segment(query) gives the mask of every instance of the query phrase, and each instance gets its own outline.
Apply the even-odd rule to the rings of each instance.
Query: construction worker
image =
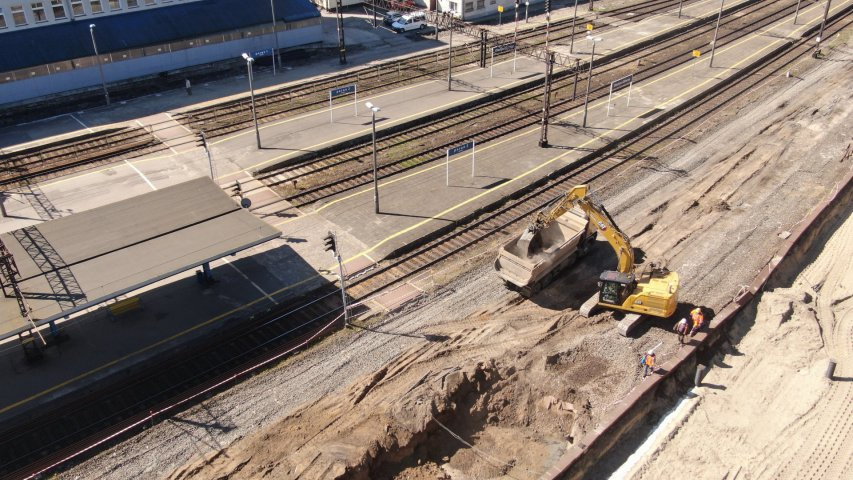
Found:
[[[691,310],[690,314],[692,322],[692,328],[690,334],[691,337],[695,335],[704,325],[705,319],[701,309],[702,308],[698,307]]]
[[[682,317],[679,322],[675,325],[673,329],[677,332],[679,341],[681,344],[685,344],[684,339],[690,329],[689,324],[687,318]]]
[[[650,351],[645,354],[642,359],[641,364],[644,368],[644,372],[643,379],[651,373],[654,373],[656,357],[654,351]]]

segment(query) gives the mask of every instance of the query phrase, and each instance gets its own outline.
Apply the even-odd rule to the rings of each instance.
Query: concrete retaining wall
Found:
[[[692,378],[697,362],[697,356],[713,348],[739,312],[756,296],[779,269],[785,259],[798,256],[808,249],[816,238],[824,233],[825,228],[849,210],[845,207],[853,203],[853,170],[840,183],[837,191],[813,210],[803,221],[754,279],[748,289],[744,289],[711,320],[708,330],[695,335],[689,346],[679,349],[674,358],[661,365],[662,375],[654,375],[640,384],[601,420],[600,426],[582,438],[576,445],[572,446],[556,464],[543,475],[542,479],[580,479],[621,439],[641,424],[649,412],[660,407],[660,396],[669,396]]]

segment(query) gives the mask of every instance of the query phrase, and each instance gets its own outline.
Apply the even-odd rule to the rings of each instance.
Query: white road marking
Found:
[[[167,117],[174,122],[179,126],[192,135],[195,135],[195,132],[194,132],[173,118],[171,114],[168,112],[164,112]]]
[[[143,180],[153,189],[151,190],[157,190],[157,188],[139,169],[127,160],[123,161],[132,169],[137,173],[138,173]]]
[[[227,258],[222,258],[223,261],[230,266],[240,275],[245,279],[253,286],[263,295],[272,302],[277,305],[279,303],[246,275],[237,267],[227,260]]]
[[[76,116],[72,114],[68,114],[70,117],[76,121],[86,129],[88,129],[86,130],[91,133],[94,131],[90,128],[77,117]]]
[[[153,127],[150,132],[154,138],[158,140],[165,145],[166,145],[171,152],[176,155],[179,153],[171,147],[168,143],[159,137],[153,132]],[[144,129],[145,129],[145,125],[142,124],[139,120],[135,120],[135,121],[138,125]]]

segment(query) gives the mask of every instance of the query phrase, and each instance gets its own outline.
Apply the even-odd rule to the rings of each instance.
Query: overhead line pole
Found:
[[[276,65],[278,62],[278,67],[281,68],[281,62],[280,51],[276,20],[274,4],[274,0],[270,0],[272,19],[272,24],[274,39],[275,50],[275,54],[273,57],[273,75],[276,76]]]
[[[553,71],[554,59],[554,54],[552,51],[548,56],[546,65],[543,107],[543,114],[541,126],[540,140],[538,146],[544,148],[549,146],[547,134],[550,111],[551,81]]]
[[[718,32],[725,0],[721,0],[720,10],[719,11],[715,29],[714,36],[712,42],[712,46],[711,55],[709,63],[709,68],[713,67],[713,63],[718,35]]]
[[[828,16],[830,9],[831,0],[827,0],[823,19],[819,33],[817,37],[817,43],[814,55],[817,56],[820,51],[820,46],[823,41],[823,36]]]
[[[448,66],[447,83],[448,91],[452,91],[452,51],[453,29],[453,19],[451,14],[450,20],[449,33],[448,56]]]
[[[342,0],[337,0],[337,20],[339,43],[339,63],[342,65],[347,63],[343,21],[342,10]]]
[[[578,4],[578,0],[575,0],[574,5],[574,12],[572,20],[571,32],[570,37],[570,47],[569,54],[573,53],[573,47],[575,31]]]

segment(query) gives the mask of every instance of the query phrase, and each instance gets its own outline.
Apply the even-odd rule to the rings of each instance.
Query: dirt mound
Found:
[[[506,304],[491,311],[485,311],[429,336],[433,340],[411,348],[372,375],[365,377],[338,395],[329,396],[315,404],[302,409],[265,431],[173,473],[171,479],[206,478],[372,478],[527,478],[537,478],[564,453],[569,444],[592,427],[608,406],[641,380],[636,358],[654,339],[632,341],[618,336],[610,322],[564,315],[529,304],[520,307]]]

